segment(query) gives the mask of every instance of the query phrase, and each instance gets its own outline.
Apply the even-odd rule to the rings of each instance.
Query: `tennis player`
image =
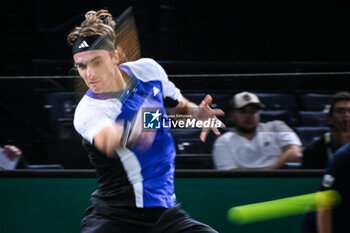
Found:
[[[158,63],[151,59],[145,58],[125,63],[125,57],[117,45],[115,30],[115,22],[111,14],[104,9],[97,12],[91,11],[85,14],[86,19],[68,35],[67,39],[72,47],[73,58],[78,71],[89,89],[81,100],[76,109],[74,120],[74,125],[77,131],[83,138],[84,144],[88,151],[90,160],[96,169],[99,189],[91,195],[92,206],[86,210],[86,214],[81,224],[81,232],[88,233],[124,232],[128,233],[147,232],[166,232],[170,233],[181,232],[217,232],[210,227],[191,218],[180,207],[177,203],[174,191],[174,168],[175,149],[173,140],[169,129],[162,128],[145,131],[141,130],[142,120],[142,108],[151,107],[160,110],[152,113],[154,119],[167,112],[164,107],[173,107],[183,114],[190,114],[198,119],[202,119],[208,116],[218,121],[216,116],[223,115],[222,111],[208,108],[212,100],[208,95],[198,106],[184,98],[172,82],[168,80],[167,74]],[[220,134],[216,126],[210,125],[202,130],[200,137],[204,141],[208,133],[213,130],[216,135]],[[165,121],[169,120],[164,116]]]

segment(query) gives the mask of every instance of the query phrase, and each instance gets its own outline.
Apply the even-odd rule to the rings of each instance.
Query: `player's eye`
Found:
[[[86,65],[81,63],[77,63],[76,66],[78,68],[83,70],[86,69]]]
[[[97,66],[101,63],[100,60],[100,59],[93,61],[93,66]]]

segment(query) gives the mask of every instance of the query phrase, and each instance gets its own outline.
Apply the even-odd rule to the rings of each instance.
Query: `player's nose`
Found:
[[[88,66],[87,67],[86,72],[86,76],[88,80],[91,80],[93,77],[94,73],[92,68]]]

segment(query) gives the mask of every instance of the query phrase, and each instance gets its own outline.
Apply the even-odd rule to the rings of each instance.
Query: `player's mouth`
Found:
[[[99,81],[93,81],[91,82],[90,80],[89,85],[92,86],[96,86],[98,82]]]

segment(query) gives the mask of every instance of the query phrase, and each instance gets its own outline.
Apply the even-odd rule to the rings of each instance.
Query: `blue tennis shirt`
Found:
[[[74,119],[74,125],[78,133],[82,136],[89,155],[89,159],[96,169],[99,189],[92,194],[92,202],[104,202],[111,206],[150,207],[161,207],[170,208],[176,204],[176,199],[174,191],[174,173],[175,167],[174,163],[176,152],[173,140],[169,129],[153,129],[149,132],[142,134],[147,136],[141,139],[116,150],[118,156],[110,158],[93,146],[93,139],[104,128],[114,125],[116,121],[133,122],[137,119],[142,120],[143,115],[142,110],[146,108],[159,109],[160,114],[165,114],[163,99],[167,97],[180,101],[182,96],[179,90],[168,78],[162,67],[152,59],[143,58],[137,61],[124,63],[118,67],[132,79],[133,85],[129,88],[117,93],[109,93],[95,94],[89,89],[77,106]],[[141,127],[136,123],[134,127]]]

